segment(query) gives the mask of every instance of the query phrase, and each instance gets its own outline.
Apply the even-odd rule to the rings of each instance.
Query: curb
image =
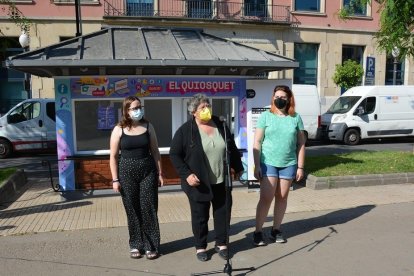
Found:
[[[312,189],[316,190],[329,189],[350,187],[367,186],[381,185],[394,184],[401,184],[414,183],[414,173],[396,173],[392,174],[381,174],[359,175],[341,176],[321,177],[317,177],[313,175],[309,174],[306,180],[306,187]]]
[[[27,178],[25,173],[23,169],[18,169],[14,174],[9,177],[1,187],[0,190],[0,203],[10,202],[16,195],[23,191],[23,187],[27,184]]]

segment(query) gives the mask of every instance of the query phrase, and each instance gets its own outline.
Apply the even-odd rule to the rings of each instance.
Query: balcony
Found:
[[[260,22],[284,24],[292,24],[290,10],[290,6],[251,4],[236,2],[231,2],[224,0],[213,1],[207,0],[190,1],[176,0],[162,0],[158,1],[146,0],[104,0],[104,17],[144,17],[163,18],[198,19],[213,21],[229,21]]]

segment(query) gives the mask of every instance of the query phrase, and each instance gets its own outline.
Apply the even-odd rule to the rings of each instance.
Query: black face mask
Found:
[[[275,100],[274,98],[274,102],[275,106],[279,109],[282,109],[286,107],[287,103],[287,100],[280,98],[276,98]]]

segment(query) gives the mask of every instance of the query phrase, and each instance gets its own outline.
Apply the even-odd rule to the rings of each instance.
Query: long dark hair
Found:
[[[132,102],[137,101],[141,104],[141,100],[138,97],[134,96],[129,96],[124,99],[123,104],[122,113],[122,117],[119,123],[119,126],[122,128],[126,128],[124,127],[131,128],[132,126],[133,121],[131,118],[128,113],[130,106]],[[142,122],[149,122],[145,119],[143,118],[139,121]]]
[[[287,113],[291,116],[295,114],[295,101],[293,93],[289,87],[288,86],[280,85],[274,88],[271,99],[271,112],[274,114],[276,114],[276,107],[274,104],[274,96],[277,91],[282,91],[286,93],[288,98],[288,102],[286,107]]]

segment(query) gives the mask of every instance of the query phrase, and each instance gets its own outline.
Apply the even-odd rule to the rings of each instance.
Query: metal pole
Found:
[[[81,12],[79,0],[75,0],[75,7],[76,25],[76,37],[81,36],[82,34],[81,17]]]
[[[24,73],[24,90],[26,91],[27,95],[27,99],[31,99],[32,98],[31,91],[31,79],[30,74],[26,73]],[[23,50],[25,52],[29,51],[29,47],[24,47]]]
[[[394,57],[393,68],[393,85],[396,85],[396,81],[397,69],[397,62],[398,64],[397,59],[398,58]]]

